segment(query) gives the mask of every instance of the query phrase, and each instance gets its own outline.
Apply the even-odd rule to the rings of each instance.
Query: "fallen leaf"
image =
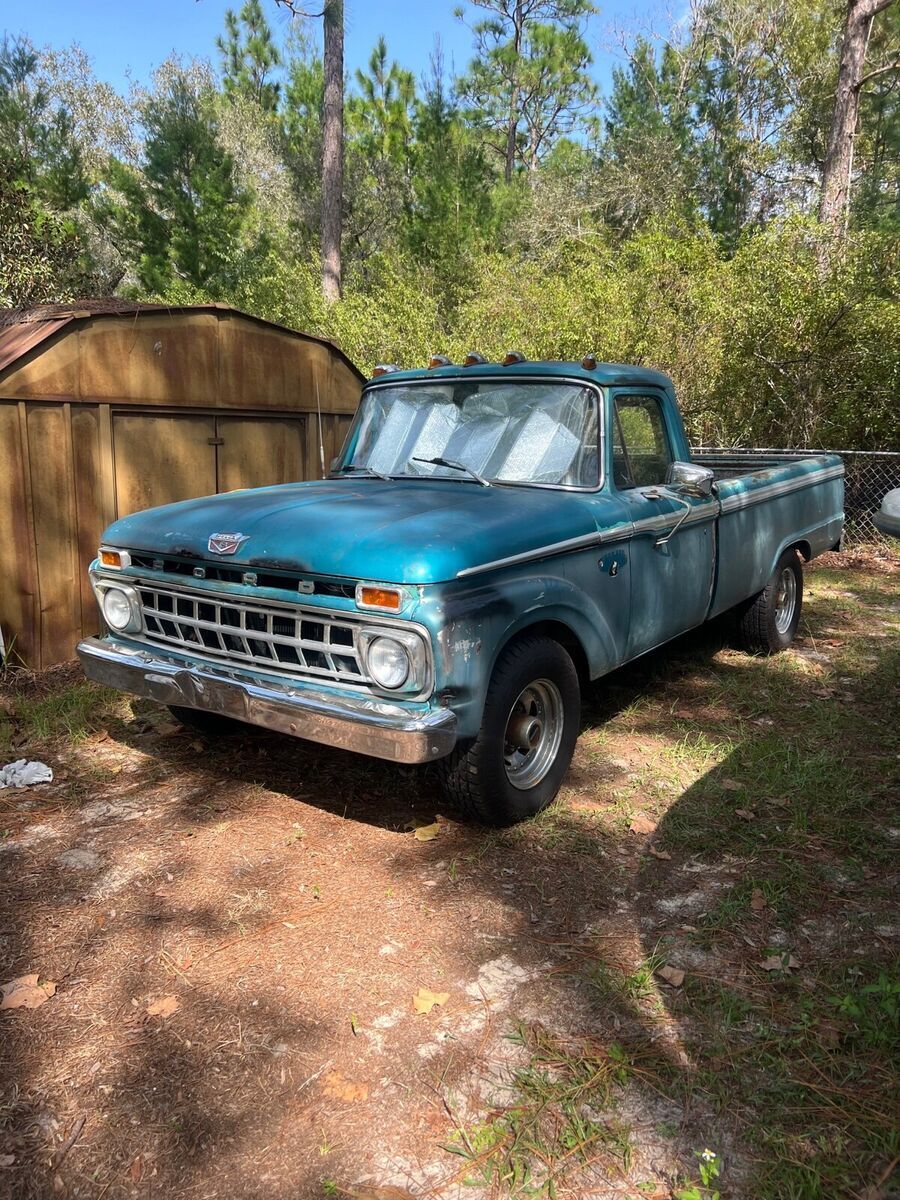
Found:
[[[132,1162],[129,1169],[129,1176],[132,1182],[136,1184],[140,1182],[143,1174],[143,1165],[140,1156],[137,1156]]]
[[[750,906],[752,910],[758,912],[764,910],[767,906],[767,901],[764,894],[760,888],[753,888],[750,901]]]
[[[37,973],[15,978],[7,984],[0,985],[0,1010],[23,1008],[35,1009],[45,1003],[56,991],[56,983],[48,980],[39,980]]]
[[[655,832],[657,824],[649,818],[641,814],[639,814],[632,819],[629,828],[631,832],[639,834],[649,834]]]
[[[173,995],[168,995],[157,1000],[150,1004],[147,1009],[148,1016],[160,1016],[165,1019],[171,1016],[180,1008],[180,1004],[177,998]]]
[[[652,844],[648,846],[648,851],[650,855],[659,860],[666,861],[671,860],[671,854],[667,851],[658,849]]]
[[[198,740],[190,742],[190,748],[199,753],[203,753],[206,748],[203,742]]]
[[[674,988],[682,987],[685,976],[684,970],[666,965],[662,967],[658,970],[657,974]]]
[[[826,1021],[819,1021],[816,1025],[816,1035],[820,1044],[832,1049],[836,1048],[840,1044],[841,1038],[841,1031],[839,1026],[834,1023]]]
[[[425,825],[417,825],[414,830],[414,835],[415,839],[423,842],[432,840],[438,836],[440,831],[440,825],[437,822]]]
[[[443,992],[437,993],[433,992],[426,988],[420,987],[413,998],[413,1005],[415,1010],[418,1014],[423,1015],[430,1013],[434,1006],[443,1006],[449,998],[449,993]]]
[[[791,954],[783,953],[785,954],[773,954],[766,957],[760,965],[765,971],[787,971],[798,968],[800,965],[799,961]]]
[[[734,791],[741,790],[742,786],[738,781],[730,778],[724,778],[719,781],[720,786],[725,790]]]
[[[4,1154],[0,1156],[0,1168],[10,1167],[15,1164],[16,1158],[14,1154]]]
[[[183,725],[167,722],[161,722],[153,727],[156,734],[161,737],[169,737],[178,735],[185,732]]]
[[[752,810],[740,808],[735,810],[735,815],[746,821],[752,821],[756,819],[756,815]]]
[[[355,1037],[359,1032],[359,1021],[357,1016],[355,1013],[351,1013],[349,1019],[352,1033]]]
[[[327,1096],[348,1102],[364,1101],[368,1097],[369,1088],[368,1084],[347,1080],[340,1072],[332,1071],[327,1074],[324,1079],[324,1091]]]

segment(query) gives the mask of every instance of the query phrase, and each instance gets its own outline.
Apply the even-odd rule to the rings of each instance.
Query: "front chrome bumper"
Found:
[[[259,682],[236,671],[206,663],[188,664],[183,660],[158,651],[141,650],[99,638],[88,638],[76,648],[86,676],[102,684],[166,704],[200,709],[261,726],[271,730],[373,756],[407,764],[424,763],[447,755],[456,744],[456,716],[448,709],[412,711],[388,700],[354,694],[340,696],[302,684]]]

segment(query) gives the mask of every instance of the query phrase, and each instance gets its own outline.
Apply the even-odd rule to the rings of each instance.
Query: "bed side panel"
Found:
[[[837,544],[842,532],[844,495],[843,464],[838,455],[822,455],[720,481],[716,490],[721,503],[717,584],[709,616],[715,616],[757,593],[764,587],[784,549],[800,542],[808,543],[813,558]]]

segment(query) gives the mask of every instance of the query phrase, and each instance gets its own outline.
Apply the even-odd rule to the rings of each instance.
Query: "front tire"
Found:
[[[772,654],[785,649],[793,642],[800,619],[803,594],[803,575],[801,562],[796,551],[790,548],[782,554],[768,583],[739,613],[738,629],[741,646],[750,652]]]
[[[523,637],[504,650],[496,665],[488,689],[481,729],[475,738],[459,744],[452,754],[438,763],[444,795],[465,815],[484,824],[499,826],[514,824],[537,814],[556,797],[570,763],[579,731],[581,697],[577,672],[570,656],[558,642],[544,636]]]

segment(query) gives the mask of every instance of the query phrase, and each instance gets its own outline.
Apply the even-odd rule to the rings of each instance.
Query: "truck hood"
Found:
[[[488,488],[460,480],[317,480],[315,481],[227,493],[154,508],[120,519],[104,533],[103,544],[130,550],[216,561],[251,568],[412,584],[434,583],[454,578],[462,570],[597,531],[596,513],[616,503],[599,496],[543,489],[495,486]],[[214,533],[239,533],[246,537],[234,555],[210,554],[207,541]]]

